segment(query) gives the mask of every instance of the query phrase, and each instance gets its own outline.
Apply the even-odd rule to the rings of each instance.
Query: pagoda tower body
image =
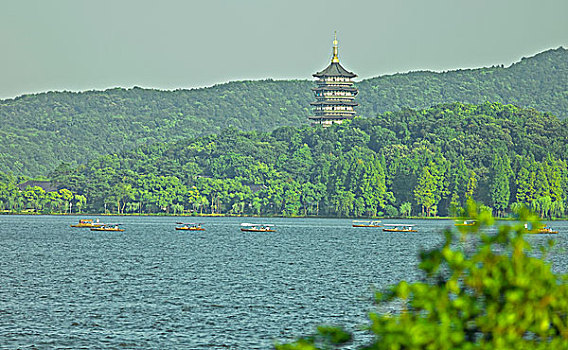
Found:
[[[355,111],[354,107],[359,105],[353,100],[359,91],[354,87],[352,79],[356,77],[357,75],[344,69],[339,62],[338,53],[338,43],[336,35],[333,44],[333,57],[329,66],[320,72],[313,74],[316,79],[317,87],[312,88],[316,97],[316,101],[311,103],[314,108],[314,115],[309,117],[311,121],[312,125],[321,125],[325,127],[330,126],[335,123],[340,124],[346,119],[351,120],[355,115]]]

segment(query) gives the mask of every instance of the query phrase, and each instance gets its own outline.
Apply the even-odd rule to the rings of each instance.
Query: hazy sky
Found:
[[[235,1],[207,0],[192,1],[156,0],[35,0],[3,0],[0,9],[0,99],[28,93],[56,90],[86,90],[136,86],[165,89],[201,87],[234,80],[257,79],[311,79],[311,74],[322,69],[330,62],[334,29],[338,32],[340,60],[346,68],[358,74],[360,79],[387,74],[420,70],[446,70],[508,64],[550,48],[568,47],[568,0],[408,0],[374,1],[247,0]]]

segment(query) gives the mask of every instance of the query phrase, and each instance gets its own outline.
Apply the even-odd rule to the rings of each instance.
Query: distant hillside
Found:
[[[115,153],[150,143],[175,141],[183,138],[213,133],[230,126],[245,130],[269,131],[279,126],[306,124],[310,109],[312,81],[282,81],[265,80],[234,82],[201,89],[164,91],[135,88],[75,93],[67,92],[54,92],[31,95],[0,101],[0,170],[26,175],[45,174],[62,162],[81,163],[102,154]],[[381,77],[365,80],[358,84],[360,91],[358,113],[363,116],[373,116],[386,111],[396,111],[404,107],[423,108],[436,104],[456,101],[470,103],[481,103],[487,101],[510,103],[553,113],[562,119],[568,117],[568,50],[560,48],[541,53],[506,68],[499,67],[453,71],[444,73],[416,72]]]

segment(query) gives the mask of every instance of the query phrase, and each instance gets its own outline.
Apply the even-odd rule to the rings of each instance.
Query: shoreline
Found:
[[[445,220],[465,220],[468,218],[456,217],[423,217],[419,216],[399,217],[347,217],[325,216],[293,216],[271,215],[264,216],[260,215],[217,214],[183,214],[151,213],[127,213],[123,214],[107,213],[42,213],[10,212],[0,212],[0,216],[4,215],[9,216],[13,215],[26,216],[63,216],[78,217],[83,216],[87,217],[98,216],[121,216],[128,217],[132,216],[147,217],[159,216],[168,217],[182,217],[193,218],[208,217],[231,217],[254,218],[263,218],[316,219],[335,219],[358,220]],[[568,218],[541,218],[540,221],[568,221]],[[515,221],[517,218],[508,217],[503,218],[495,218],[496,221]]]

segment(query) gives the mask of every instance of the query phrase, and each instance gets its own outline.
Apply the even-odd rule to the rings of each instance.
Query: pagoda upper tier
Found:
[[[313,90],[317,101],[311,103],[314,108],[314,115],[309,117],[313,125],[318,125],[329,126],[335,123],[341,124],[345,119],[352,119],[356,113],[354,107],[358,105],[354,99],[358,92],[357,88],[353,86],[352,78],[355,78],[357,75],[347,70],[339,63],[338,52],[337,38],[335,37],[333,48],[333,57],[330,65],[320,72],[312,75],[317,78],[316,82],[317,86],[311,90]]]
[[[338,62],[334,62],[332,61],[329,66],[322,71],[317,73],[313,74],[313,76],[318,78],[327,77],[342,77],[352,79],[350,78],[355,78],[357,75],[353,73],[348,71]]]

